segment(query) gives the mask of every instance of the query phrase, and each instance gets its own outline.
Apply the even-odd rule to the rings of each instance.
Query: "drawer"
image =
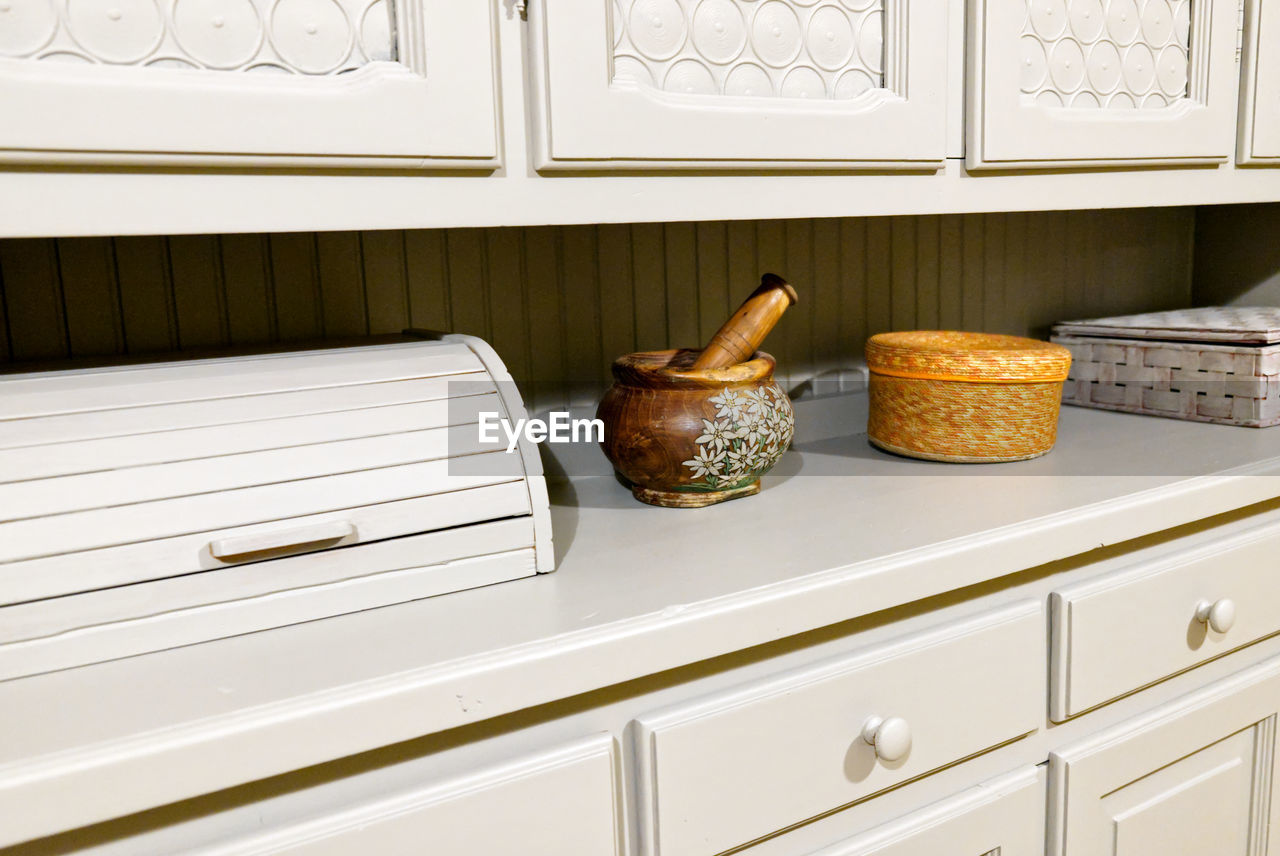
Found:
[[[1275,737],[1277,712],[1280,708],[1280,658],[1274,658],[1049,755],[1049,853],[1053,856],[1151,856],[1155,854],[1211,854],[1215,856],[1252,856],[1275,851],[1273,840],[1280,825],[1271,791],[1276,772]]]
[[[640,780],[641,835],[647,853],[663,856],[706,856],[754,841],[1034,731],[1043,720],[1044,656],[1043,614],[1039,602],[1026,602],[917,634],[641,717],[635,724]],[[863,733],[878,739],[873,746]]]
[[[1268,524],[1194,550],[1140,564],[1136,567],[1058,590],[1051,595],[1052,648],[1051,717],[1058,722],[1187,669],[1280,630],[1280,577],[1272,567],[1280,544],[1280,525]]]
[[[1021,770],[983,783],[952,797],[875,828],[863,834],[815,852],[810,856],[992,856],[1044,856],[1046,768],[1042,765]]]
[[[616,744],[611,736],[603,734],[463,778],[427,786],[418,792],[401,794],[304,823],[235,839],[216,846],[186,850],[192,856],[347,856],[351,854],[457,856],[516,854],[523,856],[608,856],[621,853],[624,830]]]

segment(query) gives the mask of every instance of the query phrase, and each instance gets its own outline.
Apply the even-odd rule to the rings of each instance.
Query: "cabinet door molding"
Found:
[[[1237,158],[1239,163],[1254,165],[1280,165],[1280,109],[1275,106],[1280,103],[1280,9],[1274,4],[1265,4],[1259,0],[1244,0],[1244,27],[1241,63],[1242,74],[1239,134]]]
[[[1275,744],[1277,712],[1280,708],[1280,658],[1272,658],[1165,706],[1104,731],[1084,741],[1050,753],[1049,856],[1143,856],[1154,853],[1212,852],[1218,856],[1264,856],[1279,824],[1272,793],[1276,762]]]
[[[945,4],[908,0],[847,0],[842,4],[816,4],[802,0],[613,0],[560,0],[530,4],[530,63],[535,95],[537,168],[588,170],[639,169],[812,168],[938,169],[945,158],[947,19]]]
[[[51,163],[281,167],[488,168],[498,166],[493,3],[446,0],[381,0],[360,11],[356,0],[344,4],[333,0],[188,0],[161,7],[146,0],[97,5],[79,0],[15,0],[14,9],[23,13],[20,23],[0,44],[0,163]]]
[[[1030,167],[1170,166],[1220,163],[1230,159],[1235,132],[1237,0],[1117,0],[1105,5],[1097,0],[976,0],[969,4],[968,109],[966,159],[968,169],[1012,169]]]

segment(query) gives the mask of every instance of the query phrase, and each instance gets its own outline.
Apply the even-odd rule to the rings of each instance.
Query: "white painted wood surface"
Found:
[[[790,538],[739,538],[741,516],[732,503],[687,515],[637,505],[610,476],[582,477],[551,491],[562,559],[555,574],[283,629],[0,684],[0,808],[6,840],[21,840],[459,726],[779,639],[1271,498],[1280,494],[1280,435],[1215,426],[1075,409],[1065,412],[1056,451],[1036,461],[960,471],[942,464],[903,461],[869,450],[863,437],[799,440],[794,454],[750,506],[807,545],[799,554]],[[951,512],[912,525],[918,509],[939,507]],[[1184,463],[1181,473],[1146,468],[1155,461]],[[97,687],[136,686],[134,693],[100,693]],[[304,722],[314,740],[292,740]],[[1235,443],[1215,443],[1216,432],[1231,432]],[[99,712],[90,720],[73,713],[88,706]],[[344,652],[341,657],[315,658],[321,649]],[[856,407],[839,419],[861,420]]]
[[[227,594],[220,585],[213,596],[191,585],[170,600],[170,609],[140,616],[137,595],[124,606],[100,603],[93,593],[68,598],[78,601],[41,618],[56,620],[76,615],[76,607],[94,606],[99,613],[110,610],[110,618],[98,624],[79,623],[62,633],[0,644],[0,681],[274,628],[523,578],[538,573],[533,547],[445,561],[429,550],[439,545],[423,539],[407,538],[404,547],[421,551],[410,564],[385,550],[374,549],[370,556],[344,562],[342,569],[353,576],[333,582],[307,583],[297,587],[257,595]],[[408,566],[387,571],[384,561]],[[151,598],[142,611],[158,609]],[[422,564],[427,556],[433,564]]]
[[[144,589],[120,586],[0,608],[0,643],[50,637],[83,628],[76,636],[109,636],[115,629],[104,626],[131,612],[135,618],[178,623],[193,616],[168,616],[171,612],[345,582],[386,571],[415,570],[429,564],[448,563],[475,557],[475,537],[482,538],[488,556],[528,548],[533,541],[532,522],[528,514],[476,525],[472,533],[464,525],[439,531],[374,541],[357,550],[337,549],[220,569],[214,572],[187,574],[153,582]],[[438,568],[432,574],[439,577],[464,577],[465,569]],[[21,663],[21,657],[11,654],[9,659]],[[524,556],[524,564],[531,565],[532,560]],[[115,634],[128,637],[128,631]]]
[[[1182,550],[1064,588],[1053,594],[1049,605],[1053,624],[1051,710],[1054,720],[1062,720],[1280,630],[1280,585],[1271,569],[1280,532],[1273,524],[1192,550]],[[1218,632],[1197,617],[1201,603],[1210,605],[1229,599],[1235,614],[1226,632]],[[1125,656],[1117,659],[1116,650],[1124,650]]]
[[[0,566],[0,580],[14,602],[35,600],[57,594],[71,594],[65,589],[90,590],[119,586],[167,575],[229,568],[228,564],[211,556],[208,549],[211,538],[207,531],[101,549],[93,552],[94,562],[86,563],[83,555],[67,553]],[[463,525],[485,515],[529,515],[529,490],[514,479],[506,482],[455,493],[443,493],[293,518],[295,525],[307,525],[339,522],[352,524],[367,542],[400,537],[420,530],[424,519],[435,521],[442,527]],[[227,529],[217,533],[224,537],[251,536],[280,527],[277,521]],[[266,564],[263,569],[274,568],[276,564]]]
[[[660,856],[693,856],[724,851],[768,835],[1023,735],[1038,727],[1044,676],[1042,607],[1029,602],[863,652],[639,718],[635,735],[639,762],[643,852]],[[861,738],[865,721],[890,715],[909,722],[913,737],[909,752],[888,762]]]
[[[1273,166],[1280,163],[1280,113],[1274,106],[1280,98],[1280,16],[1274,6],[1255,0],[1243,0],[1244,28],[1242,36],[1241,69],[1241,93],[1237,161],[1242,164]]]
[[[949,160],[938,174],[895,173],[726,175],[718,172],[589,176],[523,172],[513,167],[491,179],[469,175],[388,176],[311,174],[297,171],[269,175],[200,171],[161,174],[78,170],[0,172],[0,194],[25,200],[24,208],[0,207],[0,235],[7,237],[199,235],[233,233],[429,228],[655,223],[774,218],[832,218],[1107,209],[1260,203],[1280,201],[1280,176],[1271,171],[1238,168],[1039,171],[973,176],[959,160]],[[173,198],[201,200],[174,215],[171,205]],[[523,127],[523,118],[503,125]]]
[[[0,379],[0,433],[8,456],[36,462],[4,476],[0,488],[0,637],[0,680],[275,627],[517,578],[554,568],[547,498],[539,456],[526,440],[517,456],[498,446],[483,447],[477,433],[478,406],[518,420],[525,413],[510,377],[490,348],[464,335],[432,341],[14,375]],[[359,394],[352,410],[373,410],[374,419],[354,420],[367,434],[336,440],[324,425],[329,415],[343,413],[345,390],[390,387],[394,401],[403,381],[451,379],[434,400],[406,408],[419,422],[394,426],[398,406]],[[285,397],[284,414],[296,413],[299,391],[326,393],[298,435],[288,431],[296,417],[272,412],[271,399]],[[216,425],[170,431],[174,407],[184,410],[217,401]],[[84,439],[41,437],[40,423],[47,421]],[[106,437],[94,433],[94,415],[123,412],[126,418],[106,421]],[[476,525],[517,514],[524,525],[494,529]],[[338,419],[337,435],[351,434],[353,421]],[[87,442],[93,448],[65,456],[63,450]],[[224,568],[250,568],[222,578]],[[383,408],[392,418],[377,425]],[[134,434],[115,434],[127,423]]]
[[[236,399],[234,416],[224,401],[196,401],[31,418],[5,423],[3,432],[4,476],[17,480],[92,471],[94,462],[107,461],[118,467],[162,462],[174,454],[173,446],[183,443],[208,450],[213,454],[232,454],[269,448],[273,438],[283,433],[305,442],[311,439],[347,439],[408,429],[415,424],[446,424],[449,410],[449,385],[460,380],[477,386],[477,411],[491,388],[483,372],[475,372],[438,378],[414,379],[348,387],[337,400],[329,388]],[[34,458],[21,451],[25,447],[58,444],[57,460]],[[232,437],[225,427],[228,419],[244,419]],[[158,434],[141,441],[138,435],[151,426],[162,429]]]
[[[0,69],[0,114],[40,118],[36,121],[8,122],[0,132],[0,162],[15,164],[284,167],[311,169],[342,166],[364,169],[492,168],[498,165],[496,70],[493,43],[496,4],[427,0],[395,7],[396,60],[370,63],[350,73],[332,76],[258,74],[239,71],[122,67],[99,63],[65,63],[8,58]],[[364,22],[349,22],[336,4],[329,9],[287,10],[281,16],[302,15],[295,38],[349,41]],[[238,13],[212,10],[213,27],[227,32],[239,21]],[[116,8],[116,19],[126,26],[147,14],[144,6],[125,15]],[[143,23],[142,40],[151,40]]]
[[[529,75],[535,134],[534,164],[537,168],[583,170],[749,168],[782,169],[849,168],[934,170],[941,166],[946,152],[948,20],[946,4],[885,4],[883,11],[854,16],[836,6],[826,11],[805,8],[808,4],[785,2],[765,9],[733,2],[697,9],[694,3],[626,6],[581,0],[530,4]],[[855,98],[838,90],[841,78],[857,77],[865,90]]]
[[[968,5],[969,33],[966,166],[970,169],[1135,165],[1219,164],[1230,159],[1234,142],[1238,74],[1236,65],[1237,0],[1207,0],[1191,3],[1118,4],[1106,10],[1090,0],[1074,0],[1070,3],[1030,4],[977,0]],[[1177,35],[1189,32],[1189,49],[1176,44]],[[1112,103],[1118,98],[1128,99],[1127,109]]]
[[[387,795],[385,799],[287,828],[243,836],[223,843],[188,851],[193,856],[285,856],[346,856],[355,852],[386,854],[431,854],[435,856],[478,856],[482,854],[525,854],[539,856],[621,856],[624,828],[618,749],[610,735],[598,735],[445,782],[427,783],[414,792]]]
[[[1280,200],[1280,175],[1230,166],[1209,169],[1102,171],[1068,174],[966,175],[956,147],[941,174],[726,174],[709,171],[692,174],[594,176],[538,174],[530,133],[532,100],[525,47],[529,30],[514,5],[495,1],[493,10],[497,35],[500,147],[506,168],[494,174],[372,175],[360,170],[333,172],[206,170],[157,173],[80,169],[8,170],[0,174],[0,196],[25,200],[25,205],[0,208],[0,234],[12,236],[87,235],[143,235],[426,227],[660,222],[775,217],[831,217],[1082,208],[1236,203]],[[947,112],[955,116],[963,101],[964,51],[949,51]],[[966,16],[964,0],[946,0],[946,13],[956,21]],[[1234,103],[1236,71],[1217,76],[1231,86]],[[1229,121],[1227,154],[1236,129]]]
[[[1280,660],[1273,658],[1153,711],[1050,754],[1049,856],[1146,856],[1153,853],[1213,853],[1225,856],[1260,856],[1268,851],[1275,836],[1277,809],[1271,794],[1276,771],[1275,724],[1280,702]]]
[[[1045,794],[1046,770],[1042,766],[1023,769],[983,783],[951,798],[934,804],[851,839],[817,851],[811,856],[938,856],[942,854],[961,856],[1043,856],[1045,837]]]

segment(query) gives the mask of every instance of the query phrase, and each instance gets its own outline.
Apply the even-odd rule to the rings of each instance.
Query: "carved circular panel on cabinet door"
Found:
[[[1163,109],[1188,96],[1188,66],[1191,46],[1190,0],[1026,0],[1027,17],[1019,37],[1020,91],[1025,101],[1049,108],[1128,110],[1132,109]]]
[[[223,72],[264,72],[313,75],[350,72],[372,62],[395,60],[392,0],[136,0],[0,0],[0,56],[33,61],[137,66],[165,70],[207,70]]]
[[[614,81],[657,88],[688,96],[774,98],[820,100],[851,100],[884,86],[884,0],[613,0],[609,38]]]

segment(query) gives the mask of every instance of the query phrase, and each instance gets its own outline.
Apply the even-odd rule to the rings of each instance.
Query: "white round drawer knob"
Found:
[[[1203,600],[1197,605],[1196,618],[1199,622],[1207,624],[1214,631],[1218,633],[1227,633],[1233,626],[1236,619],[1236,606],[1230,598],[1223,598],[1213,602]]]
[[[867,720],[863,727],[862,734],[864,741],[873,746],[878,758],[887,762],[897,761],[906,756],[911,749],[912,739],[910,726],[905,720],[896,717],[884,718],[873,716]]]

